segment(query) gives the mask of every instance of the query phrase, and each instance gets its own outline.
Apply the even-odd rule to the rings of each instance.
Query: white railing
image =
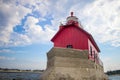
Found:
[[[94,54],[93,50],[91,55],[89,50],[88,54],[88,58],[98,64],[102,66],[103,66],[103,62],[101,60],[97,54],[97,56],[95,55]]]
[[[103,65],[103,63],[99,57],[99,63],[102,67]]]

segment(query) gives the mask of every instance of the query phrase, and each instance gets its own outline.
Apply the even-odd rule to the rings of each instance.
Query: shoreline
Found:
[[[120,74],[113,74],[111,75],[107,75],[110,76],[120,76]]]
[[[39,72],[27,71],[0,71],[2,73],[41,73],[43,72]]]

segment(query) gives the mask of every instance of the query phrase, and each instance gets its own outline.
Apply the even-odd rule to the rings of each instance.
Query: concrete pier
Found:
[[[104,73],[103,66],[100,65],[96,63],[95,62],[88,59],[88,50],[80,50],[68,48],[54,48],[56,47],[52,48],[47,54],[47,58],[48,60],[47,64],[47,68],[43,73],[40,80],[108,80],[106,75]]]

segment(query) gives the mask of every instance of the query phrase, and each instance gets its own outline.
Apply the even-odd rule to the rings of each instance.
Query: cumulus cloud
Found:
[[[14,1],[9,0],[7,1],[3,0],[1,1],[0,2],[0,32],[0,45],[1,47],[5,46],[3,47],[13,46],[28,45],[33,43],[40,42],[42,43],[47,41],[50,40],[51,36],[53,36],[54,32],[50,27],[52,26],[49,25],[41,26],[39,25],[35,25],[40,21],[38,20],[43,21],[47,20],[43,17],[48,16],[48,13],[50,9],[49,8],[49,4],[47,2],[49,1],[42,2],[41,4],[41,1],[28,0],[22,1],[24,0],[19,1],[13,0]],[[25,30],[25,34],[20,34],[16,32],[14,32],[13,28],[17,25],[22,24],[22,19],[23,19],[29,14],[33,15],[32,16],[28,16],[24,26],[20,26],[23,27]],[[36,19],[36,14],[38,15]],[[35,15],[34,12],[37,12]],[[44,27],[44,30],[41,28]],[[45,36],[47,37],[44,37]]]
[[[120,22],[119,24],[120,18],[120,1],[116,0],[105,0],[107,1],[101,0],[96,0],[96,1],[86,6],[82,11],[83,12],[82,15],[84,17],[81,17],[87,19],[84,22],[84,23],[86,26],[86,28],[85,29],[94,35],[94,36],[99,42],[104,43],[108,42],[109,43],[113,46],[120,46]]]
[[[111,44],[113,46],[120,46],[120,29],[119,25],[120,25],[119,21],[120,13],[120,1],[116,0],[105,0],[107,1],[101,0],[94,0],[96,1],[91,0],[85,1],[87,0],[80,0],[82,1],[77,0],[69,2],[69,0],[60,1],[56,1],[52,0],[53,1],[46,0],[42,1],[38,0],[19,0],[21,1],[13,0],[1,0],[0,3],[0,46],[9,46],[28,45],[34,43],[44,43],[48,42],[58,29],[60,22],[65,21],[65,19],[69,14],[69,12],[74,11],[76,16],[80,19],[85,30],[86,30],[92,34],[95,38],[97,40],[102,43],[106,43],[107,42]],[[25,31],[25,34],[21,34],[16,32],[14,32],[13,28],[17,26],[15,25],[23,24],[21,21],[25,18],[26,15],[27,17],[27,19],[25,20],[23,27]],[[51,17],[53,18],[48,22],[51,22],[51,24],[41,25],[36,24],[42,21],[48,21],[47,18],[50,16]],[[28,16],[28,14],[30,15],[32,16]]]
[[[36,42],[41,42],[42,43],[47,41],[51,39],[51,38],[55,32],[54,30],[50,29],[50,27],[49,26],[45,26],[44,29],[39,25],[37,25],[38,21],[38,18],[36,18],[31,16],[29,17],[28,17],[26,22],[24,26],[24,27],[26,34],[33,43]]]
[[[0,45],[4,46],[2,45],[7,44],[8,44],[10,40],[11,33],[13,33],[13,29],[16,25],[20,24],[21,20],[25,17],[24,16],[31,12],[31,10],[24,7],[20,5],[16,5],[16,2],[15,1],[7,0],[9,1],[5,0],[1,0],[3,1],[0,1],[0,38],[1,36],[0,41]]]

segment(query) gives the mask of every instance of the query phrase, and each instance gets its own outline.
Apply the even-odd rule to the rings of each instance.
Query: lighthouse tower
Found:
[[[79,22],[77,17],[73,15],[73,12],[71,12],[71,14],[68,18],[67,16],[66,24],[64,25],[60,25],[59,28],[58,32],[55,35],[51,40],[54,44],[54,46],[47,54],[47,60],[48,58],[47,64],[47,68],[43,73],[41,77],[41,80],[107,80],[107,78],[105,74],[104,73],[103,69],[103,65],[99,57],[99,54],[100,50],[98,46],[93,38],[91,34],[84,30],[80,23]]]

